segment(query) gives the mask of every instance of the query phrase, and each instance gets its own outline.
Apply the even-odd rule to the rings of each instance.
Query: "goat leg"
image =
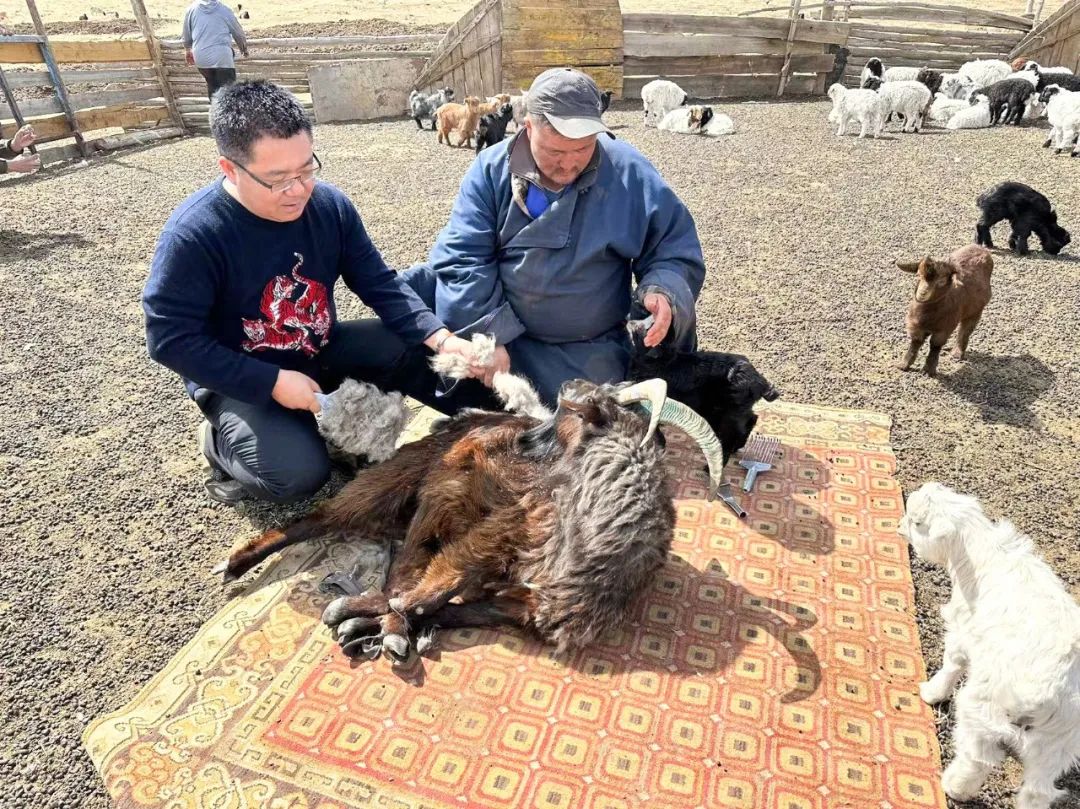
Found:
[[[920,338],[911,337],[909,347],[903,359],[898,366],[900,370],[905,371],[909,370],[927,338],[924,336]]]
[[[957,337],[957,344],[953,351],[953,357],[958,360],[964,360],[970,337],[981,317],[981,313],[960,322]]]
[[[944,345],[948,338],[947,334],[939,340],[937,335],[931,337],[930,347],[924,367],[924,371],[927,375],[932,377],[936,376],[940,353]]]
[[[413,622],[413,629],[419,631],[431,628],[448,629],[478,627],[510,626],[521,629],[528,628],[531,624],[530,592],[521,587],[522,593],[518,595],[501,594],[487,600],[463,604],[449,603],[434,611],[417,617]]]
[[[228,559],[215,566],[212,572],[223,574],[223,583],[229,583],[239,578],[273,553],[284,548],[318,536],[326,530],[328,525],[324,509],[320,509],[283,530],[279,529],[271,529],[233,550]]]
[[[991,224],[981,219],[977,224],[977,244],[984,246],[991,250],[994,247],[991,235]]]

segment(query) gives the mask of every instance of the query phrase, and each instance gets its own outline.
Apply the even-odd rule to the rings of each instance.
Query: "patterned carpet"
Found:
[[[563,661],[532,638],[513,632],[479,629],[444,632],[433,655],[400,672],[383,659],[354,663],[342,656],[318,618],[328,598],[316,589],[323,575],[365,559],[377,565],[385,556],[369,543],[326,540],[292,548],[222,610],[129,705],[92,723],[83,740],[118,807],[333,807],[590,809],[728,807],[735,809],[891,809],[945,806],[939,783],[939,754],[932,713],[916,696],[923,674],[906,546],[894,531],[904,505],[888,440],[890,421],[880,414],[779,404],[764,410],[758,429],[782,440],[782,457],[742,500],[750,518],[741,522],[722,504],[705,502],[703,459],[681,434],[670,437],[669,459],[678,484],[678,525],[671,557],[622,630]],[[733,461],[728,475],[740,484],[743,472]]]

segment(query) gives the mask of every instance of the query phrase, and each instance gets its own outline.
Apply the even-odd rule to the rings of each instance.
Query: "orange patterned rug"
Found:
[[[906,545],[895,532],[903,504],[888,439],[890,420],[879,414],[777,404],[764,410],[758,429],[782,440],[782,454],[773,470],[759,477],[753,496],[740,494],[750,517],[742,522],[721,504],[704,502],[703,459],[680,433],[669,442],[669,458],[679,480],[678,525],[671,558],[622,630],[566,660],[555,660],[537,640],[514,632],[477,629],[442,633],[433,655],[400,672],[384,659],[354,663],[343,657],[318,618],[329,598],[316,589],[325,573],[352,565],[358,557],[383,558],[373,545],[326,540],[292,548],[226,607],[123,709],[93,722],[83,740],[118,807],[332,807],[588,809],[730,807],[734,809],[891,809],[945,806],[939,783],[939,755],[932,712],[918,700],[916,684],[923,676]],[[733,461],[729,479],[741,484],[743,472]]]

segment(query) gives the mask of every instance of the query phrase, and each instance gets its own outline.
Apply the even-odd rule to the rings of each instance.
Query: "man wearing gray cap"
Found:
[[[498,346],[494,367],[473,367],[471,375],[490,386],[495,371],[510,369],[531,379],[543,399],[552,404],[563,381],[580,377],[597,382],[622,381],[627,373],[631,347],[624,326],[633,304],[652,313],[655,322],[645,341],[651,348],[670,334],[676,345],[692,349],[695,342],[695,302],[706,272],[692,215],[645,157],[628,144],[615,139],[601,120],[601,95],[593,79],[577,70],[558,68],[539,74],[527,93],[525,127],[510,140],[481,152],[464,177],[447,226],[440,234],[427,263],[410,268],[404,277],[457,335],[494,334]]]

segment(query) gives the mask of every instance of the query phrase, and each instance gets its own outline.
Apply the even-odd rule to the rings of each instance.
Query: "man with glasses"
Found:
[[[430,400],[435,378],[426,368],[427,349],[470,356],[471,344],[451,334],[378,254],[351,202],[340,190],[315,178],[322,165],[313,150],[312,127],[295,97],[264,80],[226,86],[214,96],[210,121],[223,177],[191,195],[172,213],[160,236],[143,296],[147,345],[151,358],[179,374],[207,420],[199,429],[199,445],[212,470],[205,488],[218,502],[233,503],[248,497],[287,503],[315,493],[329,476],[331,462],[312,416],[319,408],[314,393],[350,377]],[[339,277],[379,318],[338,323],[332,290]],[[460,397],[436,402],[446,411],[481,403]]]

